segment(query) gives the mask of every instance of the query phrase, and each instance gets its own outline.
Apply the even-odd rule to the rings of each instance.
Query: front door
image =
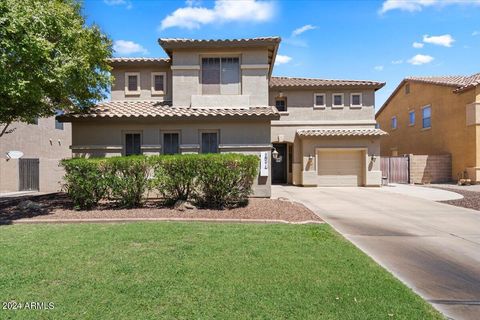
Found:
[[[273,150],[272,153],[272,184],[283,184],[287,182],[287,144],[273,144],[274,150],[278,151],[278,155],[276,159],[273,158]]]

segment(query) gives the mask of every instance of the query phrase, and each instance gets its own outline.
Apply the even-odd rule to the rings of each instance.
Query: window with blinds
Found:
[[[238,57],[229,57],[227,58],[202,58],[202,70],[201,74],[202,80],[202,93],[205,95],[219,95],[240,94],[240,63]]]
[[[137,133],[128,133],[126,134],[125,135],[125,154],[126,156],[133,155],[137,155],[141,154],[141,134]]]
[[[201,138],[201,153],[217,153],[218,151],[218,136],[216,132],[203,132]]]
[[[177,133],[164,133],[163,136],[163,153],[168,155],[177,154],[179,153],[179,134]]]

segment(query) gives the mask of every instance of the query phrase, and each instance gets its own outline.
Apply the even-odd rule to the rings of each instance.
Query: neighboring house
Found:
[[[450,154],[452,163],[451,177],[455,179],[461,176],[465,170],[469,177],[475,181],[480,181],[480,73],[469,76],[410,77],[403,80],[376,114],[376,119],[381,129],[386,131],[390,134],[381,140],[382,155],[402,155],[406,154],[435,155]]]
[[[117,155],[228,152],[255,154],[261,157],[262,168],[254,186],[254,196],[269,197],[271,183],[291,183],[299,185],[380,185],[381,177],[379,166],[379,137],[383,132],[374,128],[374,92],[385,84],[371,81],[348,81],[276,78],[271,76],[280,40],[279,36],[248,39],[216,40],[158,39],[160,44],[170,58],[114,58],[110,60],[115,81],[111,91],[111,101],[98,104],[91,112],[84,114],[70,114],[60,117],[61,121],[72,122],[72,152],[80,156],[113,156]],[[324,102],[319,105],[321,94]],[[332,107],[332,98],[337,103]]]
[[[44,192],[60,191],[63,171],[59,166],[59,160],[71,157],[71,151],[69,148],[71,144],[71,125],[68,123],[62,123],[56,120],[54,116],[47,118],[39,118],[34,124],[18,123],[12,123],[8,129],[16,129],[11,133],[6,134],[0,138],[0,192],[10,192],[32,190],[38,190]],[[24,155],[19,159],[15,159],[9,158],[16,153],[11,151],[20,151]]]

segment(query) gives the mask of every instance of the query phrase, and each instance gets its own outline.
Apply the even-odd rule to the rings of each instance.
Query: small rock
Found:
[[[24,211],[33,211],[37,212],[42,210],[42,209],[41,205],[37,203],[30,200],[23,200],[25,201],[21,201],[17,206],[17,209]]]
[[[195,208],[197,207],[192,204],[188,202],[185,202],[184,205],[185,208],[190,210],[197,209]]]
[[[283,197],[279,197],[278,200],[283,201],[290,202],[292,201],[288,198]]]

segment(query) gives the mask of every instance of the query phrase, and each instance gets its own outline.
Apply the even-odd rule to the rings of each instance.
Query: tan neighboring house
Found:
[[[15,129],[12,133],[6,134],[0,138],[0,193],[6,193],[19,191],[38,190],[42,192],[51,192],[60,190],[63,171],[59,166],[59,160],[71,157],[71,125],[68,123],[62,123],[55,120],[55,117],[39,118],[34,124],[18,123],[12,123],[9,128]],[[16,151],[20,151],[22,155],[20,159],[15,159]]]
[[[137,154],[155,154],[232,152],[258,155],[262,160],[254,187],[254,196],[270,197],[272,178],[274,183],[292,183],[298,185],[380,185],[381,177],[379,166],[379,137],[383,132],[374,128],[374,92],[385,84],[371,81],[349,81],[279,78],[271,76],[280,41],[279,36],[262,38],[221,40],[158,39],[169,58],[115,58],[110,60],[115,81],[111,90],[111,101],[99,104],[88,113],[63,115],[59,120],[72,123],[72,152],[78,156],[111,156]],[[319,106],[321,94],[325,101]]]
[[[451,178],[456,179],[466,172],[473,181],[480,181],[480,73],[469,76],[408,77],[403,80],[376,114],[376,119],[381,129],[386,131],[390,134],[382,138],[381,143],[382,155],[388,156],[393,155],[415,154],[420,155],[451,155]]]

